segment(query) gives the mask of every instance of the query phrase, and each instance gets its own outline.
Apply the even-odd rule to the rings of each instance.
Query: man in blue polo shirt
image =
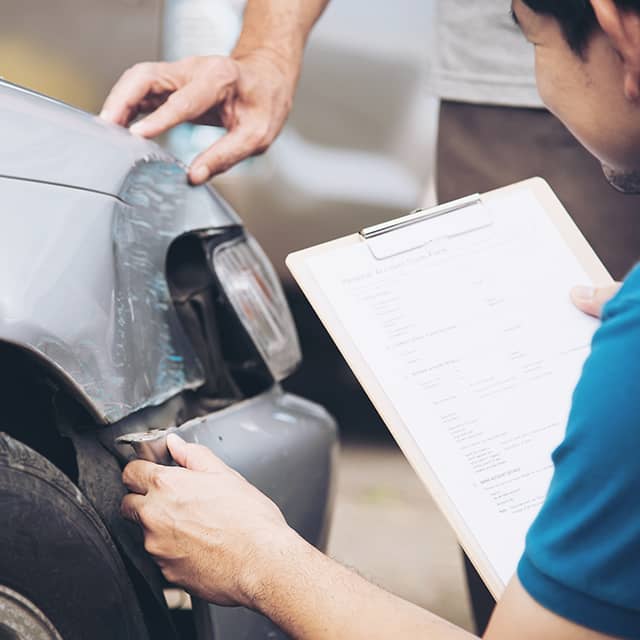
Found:
[[[575,303],[586,312],[603,315],[574,397],[565,439],[554,454],[555,473],[544,506],[530,530],[518,572],[500,600],[485,636],[490,639],[557,640],[623,638],[640,640],[640,322],[640,267],[634,268],[617,294],[601,309],[613,292],[579,288],[573,292]],[[160,467],[140,460],[126,467],[123,479],[132,492],[123,502],[123,513],[143,526],[147,546],[169,580],[183,585],[200,597],[222,604],[242,604],[263,612],[294,637],[310,640],[400,638],[456,639],[473,637],[433,615],[380,589],[316,551],[291,530],[274,504],[204,448],[188,445],[173,435],[168,441],[172,456],[183,468]],[[545,103],[603,163],[608,179],[620,190],[640,191],[640,0],[513,0],[514,16],[535,48],[538,86]]]

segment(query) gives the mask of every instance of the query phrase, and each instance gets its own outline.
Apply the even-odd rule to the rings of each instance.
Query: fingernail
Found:
[[[168,442],[174,443],[179,445],[185,442],[183,440],[181,437],[174,433],[171,433],[167,435],[167,442],[170,443]]]
[[[207,167],[201,165],[192,169],[191,169],[190,173],[191,177],[194,182],[201,183],[205,181],[209,178],[209,171]]]
[[[99,113],[99,117],[106,120],[110,120],[111,119],[110,116],[111,115],[109,111],[105,109],[104,109]]]
[[[181,437],[174,433],[172,433],[167,435],[166,443],[171,452],[175,454],[182,450],[186,443]]]
[[[596,292],[596,288],[589,286],[578,286],[573,288],[572,293],[573,297],[580,300],[586,301],[590,301],[594,299]]]
[[[130,133],[134,134],[132,135],[144,136],[145,129],[145,125],[141,122],[137,122],[132,125],[129,129]]]

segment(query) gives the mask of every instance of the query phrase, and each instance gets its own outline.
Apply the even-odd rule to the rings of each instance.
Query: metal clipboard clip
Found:
[[[429,209],[417,210],[405,216],[383,223],[362,229],[359,233],[362,240],[366,242],[375,258],[381,260],[423,247],[437,239],[450,238],[488,227],[493,223],[490,212],[479,193]],[[423,222],[430,222],[430,225],[422,225]]]

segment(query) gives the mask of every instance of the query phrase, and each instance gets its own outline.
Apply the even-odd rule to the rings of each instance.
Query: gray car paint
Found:
[[[0,176],[20,177],[30,180],[71,186],[115,195],[119,192],[130,167],[144,159],[173,160],[170,156],[153,142],[130,135],[127,130],[65,104],[16,85],[0,80],[0,133],[2,141],[0,148]]]
[[[202,385],[201,367],[183,331],[172,303],[165,276],[165,259],[170,242],[186,232],[240,224],[238,217],[210,187],[189,187],[184,171],[155,145],[137,139],[118,128],[106,126],[86,114],[46,98],[0,83],[0,172],[0,188],[5,212],[0,248],[5,266],[0,275],[0,338],[36,352],[75,387],[99,421],[114,422],[149,405],[157,405],[184,390]],[[38,157],[46,157],[46,163],[34,160],[31,174],[24,157],[33,159],[34,154],[18,148],[20,139],[41,140]],[[59,144],[51,144],[54,133]]]

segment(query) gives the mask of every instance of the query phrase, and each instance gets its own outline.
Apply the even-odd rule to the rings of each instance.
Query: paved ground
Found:
[[[471,620],[463,574],[462,560],[452,532],[399,450],[392,444],[383,442],[371,444],[357,442],[344,445],[341,453],[340,474],[335,516],[329,551],[333,557],[358,570],[361,574],[393,592],[431,610],[449,620],[471,630]]]

